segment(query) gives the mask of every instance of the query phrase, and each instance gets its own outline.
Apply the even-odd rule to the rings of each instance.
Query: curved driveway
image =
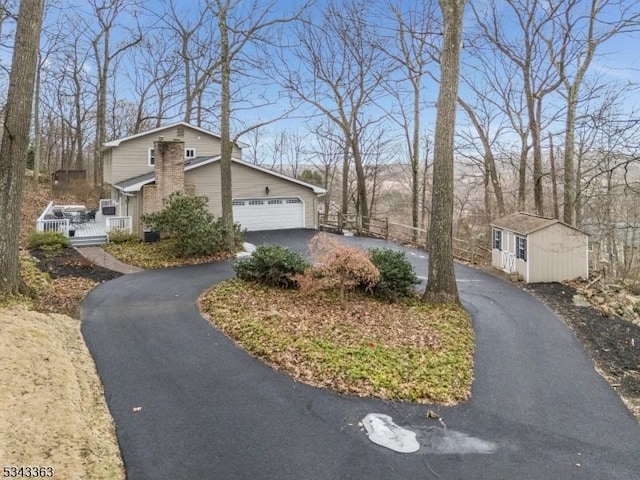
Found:
[[[462,406],[430,408],[439,413],[448,428],[497,445],[494,454],[437,454],[441,424],[425,415],[429,407],[342,396],[297,383],[251,357],[199,316],[195,300],[207,286],[233,275],[230,262],[130,274],[94,288],[82,305],[82,330],[102,379],[130,480],[147,479],[458,479],[640,479],[640,426],[608,385],[595,371],[593,364],[564,322],[527,292],[480,271],[462,266],[455,267],[462,301],[473,318],[476,335],[475,376],[472,399]],[[395,422],[418,431],[424,447],[416,454],[399,454],[371,443],[357,423],[370,412],[390,414]],[[303,251],[312,231],[249,233],[250,243],[279,243]],[[426,275],[426,261],[422,252],[406,249],[419,275]],[[348,241],[367,247],[386,245],[382,241],[344,237]]]

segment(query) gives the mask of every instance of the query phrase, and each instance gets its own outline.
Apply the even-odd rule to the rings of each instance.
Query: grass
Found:
[[[424,403],[454,404],[469,398],[473,376],[473,332],[468,314],[459,307],[425,305],[415,298],[401,303],[391,303],[354,293],[342,302],[333,293],[301,296],[298,291],[277,289],[235,279],[214,286],[199,299],[202,311],[213,323],[249,352],[276,368],[307,384],[333,389],[342,393]]]
[[[199,264],[225,260],[233,257],[233,254],[225,253],[214,255],[188,258],[176,256],[173,250],[173,242],[170,240],[163,240],[158,242],[148,243],[134,241],[119,243],[110,243],[103,245],[103,249],[122,262],[131,265],[146,269],[153,269],[171,267],[175,266]]]

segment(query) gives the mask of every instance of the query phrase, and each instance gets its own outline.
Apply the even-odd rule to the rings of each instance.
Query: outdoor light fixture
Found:
[[[269,195],[270,191],[269,187],[267,185],[265,188],[265,194],[268,195]]]

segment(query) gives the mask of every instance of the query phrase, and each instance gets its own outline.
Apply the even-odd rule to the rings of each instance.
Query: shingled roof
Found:
[[[491,226],[507,230],[509,230],[522,235],[527,235],[534,232],[548,227],[555,224],[561,224],[569,228],[580,231],[574,227],[558,220],[559,219],[548,218],[524,212],[517,212],[495,220],[491,224]]]

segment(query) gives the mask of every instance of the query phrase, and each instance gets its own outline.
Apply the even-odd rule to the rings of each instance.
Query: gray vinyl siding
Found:
[[[587,278],[588,274],[588,254],[587,250],[588,235],[561,224],[556,224],[549,227],[530,234],[528,243],[529,255],[528,259],[529,267],[529,273],[528,282],[556,282],[573,279],[580,277]]]
[[[298,197],[304,202],[305,210],[305,228],[317,228],[317,198],[311,189],[248,167],[233,163],[232,167],[233,199],[248,198]],[[209,201],[209,209],[217,217],[221,216],[220,179],[220,162],[216,162],[185,172],[185,181],[195,185],[196,194],[208,196]],[[268,185],[269,195],[265,195],[265,189]]]
[[[117,147],[113,147],[107,151],[111,158],[111,166],[108,183],[114,184],[123,180],[153,171],[153,167],[148,164],[149,149],[153,148],[154,142],[162,135],[167,141],[179,138],[185,142],[185,148],[196,148],[196,156],[214,156],[220,154],[220,139],[185,126],[183,138],[177,136],[178,126],[138,137],[130,140],[124,141]],[[235,158],[241,158],[241,151],[234,147],[234,154]]]

